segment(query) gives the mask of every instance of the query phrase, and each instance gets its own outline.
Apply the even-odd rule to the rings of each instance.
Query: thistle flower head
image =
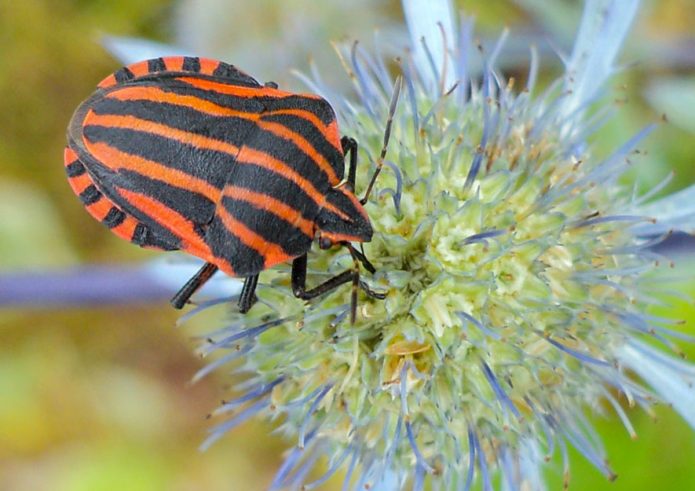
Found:
[[[615,477],[583,412],[607,400],[631,434],[635,434],[615,394],[648,409],[658,395],[692,397],[685,382],[695,376],[693,367],[664,356],[638,339],[647,335],[671,346],[669,320],[646,315],[645,273],[655,266],[648,236],[654,223],[639,213],[641,203],[617,182],[649,127],[608,156],[596,155],[586,141],[601,119],[583,116],[612,70],[613,59],[635,11],[636,2],[589,2],[566,77],[535,96],[536,55],[524,86],[504,77],[494,68],[506,35],[489,51],[482,50],[483,70],[479,78],[469,73],[471,23],[464,19],[456,35],[448,3],[434,2],[429,21],[418,17],[416,2],[405,2],[414,46],[397,61],[404,82],[394,114],[390,147],[367,208],[375,233],[363,250],[378,272],[361,276],[371,290],[386,293],[384,301],[360,294],[357,322],[350,324],[351,290],[345,287],[306,303],[292,296],[287,268],[263,274],[258,303],[247,316],[234,315],[229,325],[211,334],[200,351],[221,355],[199,375],[230,362],[245,378],[237,398],[223,404],[215,413],[228,418],[216,427],[206,445],[256,413],[276,421],[281,432],[296,443],[274,481],[274,487],[317,487],[342,467],[347,487],[391,489],[411,479],[418,490],[428,479],[436,489],[467,489],[477,479],[490,490],[492,473],[500,472],[508,489],[541,489],[540,462],[558,448],[567,466],[567,443],[575,447],[609,478]],[[332,101],[341,119],[341,131],[360,142],[357,191],[364,190],[381,151],[394,81],[382,60],[353,45],[338,52],[359,97],[345,101],[314,79],[304,79],[312,88]],[[317,250],[308,257],[310,286],[351,267],[352,260],[346,249]],[[667,390],[642,372],[648,365],[675,383]],[[324,474],[313,481],[306,476],[324,455]],[[625,372],[632,368],[654,386],[655,393]],[[589,49],[600,41],[610,41],[601,56]],[[695,419],[689,409],[681,409],[686,418]]]

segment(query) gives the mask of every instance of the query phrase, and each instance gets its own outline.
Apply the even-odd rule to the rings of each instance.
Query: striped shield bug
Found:
[[[233,277],[246,278],[237,303],[244,314],[253,306],[259,273],[279,263],[292,261],[291,283],[294,295],[307,301],[348,282],[353,284],[351,319],[355,321],[357,290],[361,287],[370,297],[385,298],[360,281],[359,262],[371,273],[376,272],[365,256],[351,244],[371,241],[373,231],[364,206],[383,162],[400,85],[394,91],[381,156],[363,199],[355,197],[357,146],[355,139],[340,136],[335,113],[327,101],[316,95],[284,92],[271,82],[261,85],[252,77],[224,62],[194,57],[167,57],[143,61],[124,67],[101,81],[96,91],[77,108],[69,124],[64,160],[69,183],[90,214],[118,236],[144,248],[184,251],[205,261],[205,265],[172,298],[173,307],[182,308],[192,296],[218,269]],[[311,289],[306,289],[307,255],[315,238],[323,250],[338,245],[348,248],[354,266]]]

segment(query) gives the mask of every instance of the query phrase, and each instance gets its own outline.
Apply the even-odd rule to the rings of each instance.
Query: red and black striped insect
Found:
[[[298,298],[311,299],[352,280],[352,321],[356,314],[356,294],[359,286],[371,297],[384,298],[359,280],[359,262],[373,274],[375,268],[350,242],[369,242],[374,234],[364,206],[383,161],[398,90],[394,94],[381,157],[363,200],[354,196],[358,145],[352,138],[340,137],[335,113],[327,101],[313,94],[296,94],[279,90],[273,81],[263,85],[230,64],[198,57],[170,57],[147,60],[124,67],[102,81],[95,93],[78,107],[69,125],[64,160],[70,184],[90,214],[122,238],[144,247],[165,250],[183,250],[207,262],[171,300],[178,309],[219,269],[231,276],[246,278],[238,302],[241,313],[249,310],[256,300],[255,291],[260,271],[292,259],[292,291]],[[348,248],[355,266],[311,289],[306,288],[307,254],[315,237],[323,250],[338,244]],[[346,157],[349,152],[349,169],[345,178]]]

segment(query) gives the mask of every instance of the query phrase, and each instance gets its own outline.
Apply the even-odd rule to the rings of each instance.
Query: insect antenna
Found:
[[[381,152],[376,164],[376,169],[370,181],[364,196],[359,202],[364,205],[367,201],[377,178],[383,166],[387,150],[391,132],[392,123],[398,101],[402,83],[402,78],[399,76],[396,80],[393,93],[391,98],[386,126],[384,134],[383,144]]]
[[[374,274],[376,271],[376,269],[366,257],[366,255],[364,249],[364,243],[360,243],[360,249],[359,254],[360,260],[364,266],[370,273]]]

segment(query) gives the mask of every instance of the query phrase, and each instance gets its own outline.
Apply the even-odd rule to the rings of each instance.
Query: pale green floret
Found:
[[[350,305],[350,286],[345,286],[311,304],[304,321],[297,319],[262,333],[245,362],[259,378],[269,381],[281,376],[285,379],[272,390],[270,413],[284,416],[282,430],[294,438],[320,425],[319,434],[332,440],[336,451],[358,441],[382,458],[393,451],[393,468],[410,468],[417,460],[402,427],[398,441],[393,438],[399,416],[412,423],[419,451],[429,466],[441,470],[467,447],[467,428],[473,424],[489,459],[499,444],[514,448],[525,435],[538,435],[538,422],[532,410],[553,411],[580,407],[600,389],[587,365],[551,344],[546,337],[569,349],[603,361],[624,335],[624,326],[601,306],[629,309],[630,299],[617,289],[582,279],[577,273],[625,267],[610,251],[631,241],[620,222],[582,226],[581,220],[610,213],[621,202],[610,188],[582,185],[566,193],[559,188],[577,181],[591,169],[591,155],[562,156],[563,142],[552,125],[531,142],[532,123],[517,113],[506,141],[498,141],[485,149],[481,170],[471,187],[465,188],[466,177],[481,138],[482,99],[475,96],[463,112],[454,99],[439,101],[439,110],[416,135],[405,103],[396,114],[389,158],[404,174],[400,210],[394,206],[395,175],[385,166],[367,209],[376,234],[364,251],[378,271],[373,277],[363,270],[363,278],[374,290],[387,292],[386,300],[370,299],[360,291],[355,326],[345,316],[335,321]],[[276,288],[260,288],[259,297],[275,309],[258,304],[243,321],[251,327],[264,315],[300,316],[306,305],[290,295],[286,272],[274,275]],[[358,115],[353,125],[342,129],[363,145],[358,190],[364,189],[368,175],[365,155],[379,155],[383,130],[368,115]],[[314,284],[353,265],[345,249],[317,251],[309,257],[309,283]],[[310,403],[290,404],[329,384],[330,388],[306,422]],[[499,399],[483,369],[486,363],[509,399],[508,404]],[[471,236],[494,231],[495,236],[467,242]],[[606,278],[624,284],[629,281],[623,277]]]

